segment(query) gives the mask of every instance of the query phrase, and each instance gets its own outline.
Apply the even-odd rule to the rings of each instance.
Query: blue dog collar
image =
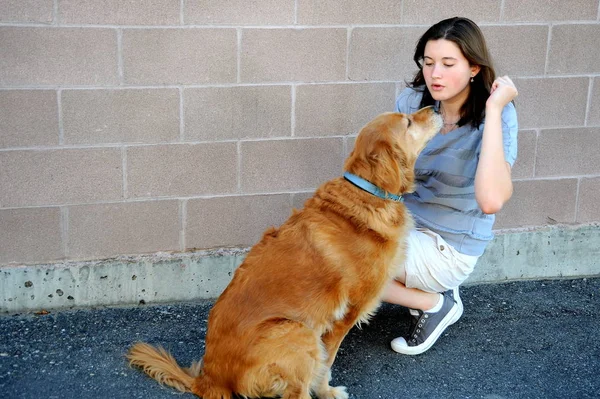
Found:
[[[402,196],[397,195],[387,192],[379,187],[364,179],[348,172],[345,172],[343,177],[350,182],[361,189],[380,198],[385,199],[390,199],[397,202],[403,202],[404,200]]]

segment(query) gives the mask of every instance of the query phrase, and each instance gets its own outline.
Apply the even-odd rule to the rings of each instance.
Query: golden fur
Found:
[[[340,399],[348,397],[344,387],[329,387],[330,370],[341,342],[353,325],[369,318],[380,304],[381,296],[387,282],[395,273],[394,266],[401,263],[405,254],[404,239],[412,225],[410,216],[403,203],[381,199],[358,188],[343,178],[336,178],[320,186],[312,197],[279,228],[270,228],[251,250],[210,312],[203,362],[188,369],[180,368],[173,357],[163,349],[140,343],[134,344],[127,356],[131,365],[139,367],[159,382],[207,399],[231,398],[235,394],[250,398],[271,397],[310,399],[311,392],[321,399]],[[357,138],[354,149],[345,163],[345,169],[392,193],[402,194],[413,190],[414,164],[420,151],[441,126],[441,120],[429,106],[411,115],[388,113],[380,115],[364,127]]]

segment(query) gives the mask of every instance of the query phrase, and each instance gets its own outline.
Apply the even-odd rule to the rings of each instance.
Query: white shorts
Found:
[[[405,286],[409,288],[416,288],[428,292],[443,292],[459,286],[472,272],[479,257],[462,254],[450,245],[438,234],[426,228],[416,228],[410,232],[407,242],[407,256],[405,264],[399,266],[398,272],[406,275],[399,275],[397,279],[404,282]]]

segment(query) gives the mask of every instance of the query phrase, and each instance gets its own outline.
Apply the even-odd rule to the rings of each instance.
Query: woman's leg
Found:
[[[458,267],[457,253],[438,235],[422,228],[411,232],[407,242],[407,255],[405,263],[400,265],[394,280],[388,283],[383,296],[383,301],[408,307],[413,320],[409,333],[405,336],[394,339],[391,343],[392,348],[397,352],[410,355],[414,355],[422,353],[431,347],[447,327],[457,321],[462,316],[462,303],[458,295],[458,286],[466,277],[474,265],[464,268]]]
[[[413,309],[428,310],[436,306],[440,298],[440,294],[427,292],[414,288],[408,288],[401,282],[393,279],[387,286],[384,293],[383,301]]]

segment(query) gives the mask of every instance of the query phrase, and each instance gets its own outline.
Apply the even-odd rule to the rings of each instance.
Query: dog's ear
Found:
[[[346,161],[344,169],[371,182],[381,188],[391,193],[397,194],[407,192],[413,188],[409,186],[412,179],[407,173],[415,173],[406,166],[407,159],[406,155],[394,137],[395,133],[385,126],[378,125],[373,131],[363,131],[356,140],[355,147]]]
[[[381,139],[376,141],[368,157],[370,166],[372,173],[372,183],[391,193],[400,194],[407,192],[410,188],[407,183],[413,180],[406,173],[415,173],[407,166],[407,156],[396,140],[389,135],[383,135]]]

